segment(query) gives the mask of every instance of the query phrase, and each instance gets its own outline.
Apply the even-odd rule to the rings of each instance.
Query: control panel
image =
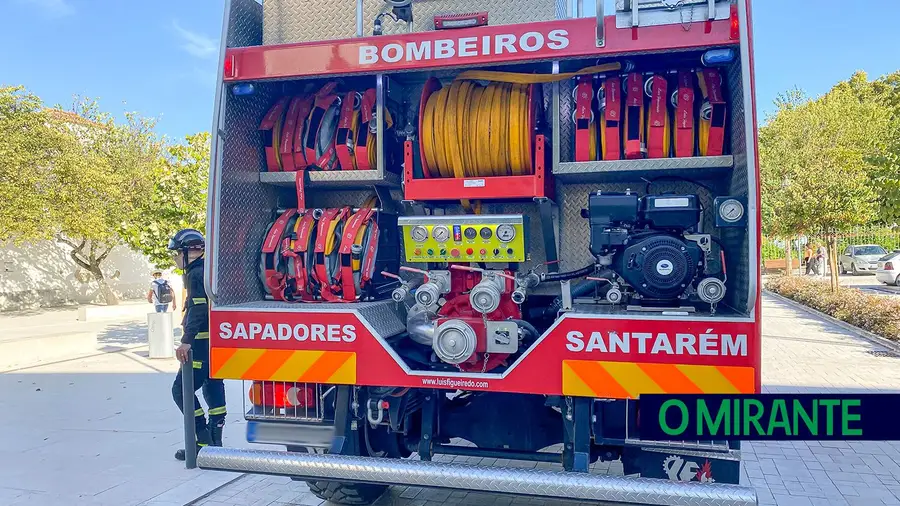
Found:
[[[430,216],[400,217],[398,223],[403,229],[405,256],[407,262],[524,262],[526,258],[526,219],[521,215],[462,215],[460,216]]]

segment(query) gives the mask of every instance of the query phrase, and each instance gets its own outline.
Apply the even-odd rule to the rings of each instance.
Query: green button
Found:
[[[428,255],[430,256],[434,255],[434,250],[432,249],[428,249],[427,252]]]
[[[446,249],[442,249],[441,248],[440,253],[441,256],[445,256],[447,254],[447,250]]]

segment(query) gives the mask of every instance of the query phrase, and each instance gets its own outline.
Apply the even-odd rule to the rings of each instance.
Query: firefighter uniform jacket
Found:
[[[209,324],[208,301],[204,286],[204,258],[200,257],[191,262],[187,268],[187,272],[185,276],[187,292],[184,317],[182,322],[183,334],[181,341],[184,344],[193,344],[196,339],[209,339]]]

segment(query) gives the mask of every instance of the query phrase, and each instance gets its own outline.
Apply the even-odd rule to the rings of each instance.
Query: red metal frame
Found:
[[[324,77],[335,74],[374,73],[481,65],[513,64],[519,62],[584,57],[612,56],[638,52],[657,51],[661,48],[684,49],[738,44],[731,37],[731,20],[712,21],[708,30],[685,31],[680,24],[640,27],[638,37],[628,37],[625,30],[616,29],[614,15],[604,19],[607,37],[603,48],[596,45],[596,19],[584,18],[510,25],[474,27],[449,31],[429,31],[408,34],[227,49],[224,60],[226,68],[225,82],[298,77]],[[515,52],[504,51],[502,55],[494,52],[498,36],[512,36]],[[374,63],[360,62],[360,54],[367,47],[377,49],[378,61]],[[422,53],[417,56],[406,50],[408,43],[420,48],[429,43],[429,59]],[[445,52],[438,57],[435,44],[454,43],[454,53]],[[399,56],[399,61],[389,62],[380,57],[386,46],[389,60]],[[534,34],[539,34],[545,43],[535,50],[536,40]],[[564,32],[565,43],[551,41],[550,33],[555,33],[558,41]],[[524,36],[528,51],[519,45]],[[465,54],[461,57],[456,49],[462,46]],[[486,51],[484,40],[490,41]]]
[[[364,357],[354,361],[352,379],[341,382],[361,385],[472,390],[552,395],[573,395],[566,391],[566,364],[576,362],[587,365],[582,380],[604,397],[634,397],[607,383],[625,380],[634,375],[650,375],[664,393],[700,393],[671,367],[711,366],[730,379],[736,393],[759,392],[760,385],[754,378],[760,358],[754,330],[759,324],[746,319],[730,321],[693,321],[676,318],[635,319],[630,318],[615,319],[571,314],[559,320],[525,353],[509,366],[505,373],[439,372],[411,370],[390,347],[384,336],[377,335],[354,310],[341,311],[300,311],[292,310],[246,311],[213,310],[210,314],[211,371],[213,376],[230,379],[267,380],[271,367],[254,367],[249,362],[223,375],[219,372],[237,350],[254,350],[255,360],[267,361],[266,354],[283,357],[294,351],[342,352]],[[615,380],[609,377],[602,364],[609,370],[619,369],[620,374]],[[719,382],[707,382],[705,387],[718,393]],[[323,329],[318,339],[312,338],[309,329]],[[239,379],[233,376],[236,369],[244,371]],[[623,339],[628,345],[613,345]],[[743,343],[735,347],[727,343]]]
[[[404,196],[408,200],[433,201],[471,199],[505,199],[553,197],[550,172],[546,168],[546,143],[544,135],[536,135],[535,142],[534,165],[535,169],[533,175],[517,176],[492,176],[469,178],[414,178],[413,150],[411,142],[407,140],[404,151]]]

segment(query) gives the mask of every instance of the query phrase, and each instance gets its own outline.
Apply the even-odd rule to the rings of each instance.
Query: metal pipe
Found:
[[[364,25],[363,21],[364,13],[363,4],[363,0],[357,0],[356,5],[356,37],[362,37],[364,33]]]
[[[187,355],[187,360],[181,365],[182,381],[182,392],[183,396],[182,407],[184,422],[185,465],[186,469],[193,469],[197,467],[197,445],[195,428],[194,401],[193,360],[192,350],[188,350]]]
[[[655,505],[688,504],[699,506],[744,506],[758,504],[755,489],[735,485],[721,484],[671,482],[666,480],[514,468],[499,468],[414,460],[379,458],[330,454],[309,454],[221,447],[205,447],[199,458],[199,464],[202,469],[257,473],[311,479],[445,488],[544,497],[564,497],[579,500]]]
[[[435,454],[439,454],[463,456],[503,459],[511,459],[532,461],[558,463],[562,463],[561,454],[549,452],[532,452],[513,450],[484,449],[476,447],[471,447],[447,445],[438,445],[433,450]]]

